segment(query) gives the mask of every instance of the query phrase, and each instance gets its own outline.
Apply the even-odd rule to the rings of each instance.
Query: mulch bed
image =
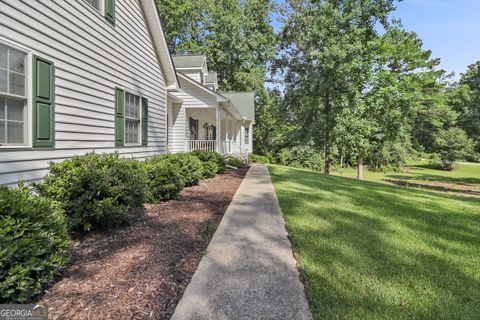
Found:
[[[100,233],[94,233],[72,241],[72,260],[59,281],[45,292],[37,301],[48,305],[50,319],[169,319],[173,313],[201,259],[216,228],[248,169],[240,170],[229,170],[211,179],[202,181],[199,185],[184,189],[179,199],[156,205],[148,205],[133,225]]]

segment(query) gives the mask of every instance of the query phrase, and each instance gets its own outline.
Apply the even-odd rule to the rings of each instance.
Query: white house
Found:
[[[218,93],[218,83],[217,74],[208,70],[206,57],[201,55],[180,55],[173,58],[181,88],[181,90],[170,93],[168,101],[168,143],[170,152],[186,152],[196,150],[204,150],[215,151],[225,154],[232,154],[244,157],[248,152],[252,152],[254,113],[254,93]]]
[[[118,151],[121,155],[143,158],[168,151],[167,142],[167,96],[170,91],[170,105],[183,102],[172,95],[180,87],[167,46],[154,0],[86,0],[52,1],[12,0],[0,2],[0,184],[12,185],[21,179],[28,182],[41,179],[45,174],[49,161],[60,161],[73,156],[93,151],[100,153]],[[182,77],[181,82],[189,82]]]

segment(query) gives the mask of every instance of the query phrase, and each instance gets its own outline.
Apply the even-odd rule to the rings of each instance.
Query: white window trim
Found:
[[[123,115],[124,121],[124,138],[123,136],[124,142],[124,146],[127,147],[137,147],[142,146],[142,134],[143,126],[142,128],[143,122],[142,120],[143,116],[143,111],[142,100],[143,96],[133,90],[124,89],[124,117]],[[140,98],[139,101],[139,120],[138,139],[138,143],[126,143],[126,122],[127,118],[126,113],[126,99],[127,93],[136,96]],[[133,118],[128,118],[131,119]]]
[[[26,55],[26,62],[25,66],[26,70],[25,74],[26,80],[25,86],[26,94],[26,116],[24,116],[24,140],[24,144],[20,144],[16,145],[12,144],[0,144],[0,149],[20,149],[31,148],[32,146],[33,114],[32,116],[33,104],[32,98],[33,90],[33,70],[32,65],[33,55],[32,51],[28,48],[3,37],[0,37],[0,43],[4,45],[25,53]],[[5,97],[21,98],[24,99],[24,97],[8,94],[4,94],[0,94]]]
[[[84,2],[91,8],[92,8],[103,16],[104,16],[105,12],[105,1],[103,0],[99,0],[99,9],[96,8],[87,1],[85,0],[82,2]]]

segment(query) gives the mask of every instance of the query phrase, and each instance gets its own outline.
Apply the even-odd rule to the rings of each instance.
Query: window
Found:
[[[97,10],[100,11],[101,9],[100,4],[100,0],[84,0],[92,6]]]
[[[191,140],[198,140],[198,127],[199,121],[190,117],[189,125]]]
[[[141,100],[140,96],[134,95],[130,93],[126,92],[125,95],[125,145],[140,145],[140,137],[141,129],[140,131],[141,117]]]
[[[25,127],[26,117],[26,53],[17,50],[7,46],[0,44],[0,145],[22,145],[26,143],[25,135],[26,125]]]
[[[244,139],[245,144],[249,144],[249,128],[247,127],[245,127],[245,141]]]

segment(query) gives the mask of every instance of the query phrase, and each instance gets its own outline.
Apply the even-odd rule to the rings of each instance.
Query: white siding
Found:
[[[174,93],[179,99],[183,100],[183,106],[186,107],[200,107],[198,108],[212,107],[214,108],[218,106],[217,98],[214,94],[209,92],[204,89],[185,80],[180,79],[181,89],[182,87],[183,92]]]
[[[203,83],[203,72],[198,69],[180,69],[179,72],[183,74],[196,81],[196,82]]]
[[[253,152],[253,123],[250,121],[243,124],[241,130],[242,148],[244,148],[248,149],[248,152],[251,153]],[[245,128],[249,128],[249,135],[246,140],[245,137]]]
[[[206,108],[210,108],[207,110],[213,114],[213,121],[215,118],[215,109],[218,105],[216,96],[189,82],[180,78],[180,82],[183,92],[175,92],[175,96],[184,101],[172,126],[172,133],[170,143],[171,147],[170,151],[175,153],[178,152],[185,152],[186,142],[190,137],[189,128],[189,119],[186,115],[186,108],[190,113],[193,109],[200,108],[198,109]],[[199,121],[199,127],[204,125]],[[199,128],[199,132],[203,130]],[[214,120],[212,124],[215,124]]]
[[[164,77],[138,0],[116,0],[116,19],[114,27],[99,13],[82,0],[71,1],[57,0],[0,0],[0,40],[6,40],[28,49],[31,53],[55,62],[55,97],[56,101],[55,150],[34,150],[30,149],[14,150],[0,149],[0,184],[14,184],[20,179],[31,181],[42,179],[49,161],[60,161],[70,157],[92,151],[100,153],[117,151],[123,155],[138,158],[143,158],[166,152],[166,91]],[[149,147],[114,148],[114,87],[123,88],[127,91],[144,96],[149,99]]]
[[[190,117],[199,121],[199,136],[198,140],[206,140],[207,131],[204,127],[205,124],[216,126],[216,108],[206,108],[202,109],[196,108],[191,109],[187,109],[186,112],[187,127],[188,127]],[[187,139],[190,139],[190,135],[189,128],[187,128],[187,135]]]
[[[186,127],[185,120],[185,109],[181,106],[177,104],[172,104],[171,109],[170,118],[169,135],[169,151],[173,153],[184,152],[185,150],[185,142],[186,130],[185,125]]]

